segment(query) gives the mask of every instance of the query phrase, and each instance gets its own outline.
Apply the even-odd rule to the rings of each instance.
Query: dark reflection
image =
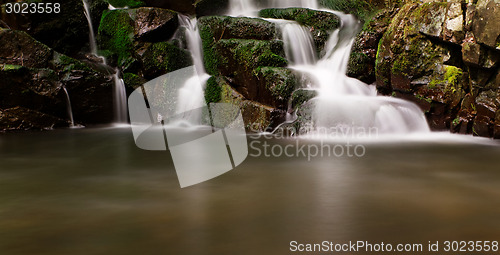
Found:
[[[371,241],[424,243],[439,240],[494,240],[500,236],[500,173],[498,169],[500,147],[479,145],[427,143],[400,145],[368,145],[363,158],[316,158],[309,162],[303,158],[249,158],[235,170],[208,182],[180,190],[169,153],[143,151],[135,147],[130,130],[126,129],[85,129],[23,134],[0,134],[0,254],[290,254],[289,242],[293,240],[304,243],[328,240],[336,242],[364,240]],[[283,144],[296,143],[293,140],[271,142]]]

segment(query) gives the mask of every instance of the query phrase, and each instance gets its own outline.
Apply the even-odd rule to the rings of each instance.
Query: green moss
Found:
[[[135,74],[131,73],[124,73],[123,75],[123,79],[126,86],[127,87],[133,89],[135,89],[147,82],[146,81],[145,79]]]
[[[24,68],[23,66],[17,65],[4,64],[0,64],[0,71],[4,71],[17,70]]]
[[[286,102],[289,98],[297,86],[297,82],[294,76],[290,70],[286,68],[274,67],[267,67],[261,67],[256,70],[257,75],[263,80],[265,81],[266,89],[271,92],[272,96],[279,101]]]
[[[454,66],[446,66],[445,68],[446,72],[445,73],[444,78],[450,86],[455,87],[457,87],[459,84],[463,75],[463,73],[462,69],[459,68]]]
[[[67,72],[73,70],[81,70],[90,72],[94,71],[86,64],[80,61],[67,56],[63,54],[61,54],[55,53],[55,58],[54,56],[53,64],[55,65],[56,69],[62,70]]]
[[[419,99],[417,100],[425,101],[429,103],[432,103],[432,99],[424,97],[425,96],[419,95],[417,94],[416,96],[415,94],[415,98]]]
[[[460,123],[460,119],[461,118],[457,117],[452,121],[453,126],[458,126]]]
[[[207,104],[212,103],[220,102],[222,97],[222,89],[220,85],[218,83],[216,78],[214,77],[210,77],[207,82],[206,84],[205,93],[205,99],[207,103]]]
[[[118,66],[128,66],[134,61],[133,56],[133,43],[134,31],[133,22],[126,10],[115,10],[111,11],[107,10],[103,12],[98,32],[99,45],[102,50],[106,50],[116,55]]]
[[[146,72],[153,76],[164,74],[170,72],[192,65],[192,61],[190,53],[185,50],[179,48],[173,44],[169,42],[160,42],[151,45],[145,52],[143,56],[143,66]]]

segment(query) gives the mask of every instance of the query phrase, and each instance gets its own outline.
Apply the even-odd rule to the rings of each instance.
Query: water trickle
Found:
[[[94,30],[92,21],[91,16],[90,7],[88,2],[86,1],[88,0],[82,0],[83,2],[84,9],[84,13],[87,19],[89,27],[89,37],[90,53],[97,56],[97,47]]]
[[[63,85],[62,87],[66,97],[67,109],[68,115],[70,119],[71,123],[70,127],[75,127],[75,125],[73,115],[71,103],[68,91],[67,90]]]
[[[286,21],[284,22],[280,22],[280,26],[282,31],[285,48],[285,51],[287,59],[290,60],[293,65],[312,65],[317,61],[316,52],[313,39],[310,32],[306,27],[302,26],[295,22],[290,22]]]

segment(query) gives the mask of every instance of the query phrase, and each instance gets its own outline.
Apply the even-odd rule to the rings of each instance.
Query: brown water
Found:
[[[457,143],[450,144],[439,142],[370,144],[363,158],[317,158],[310,161],[303,158],[283,158],[250,157],[236,169],[211,181],[180,190],[169,152],[143,151],[135,147],[130,130],[123,129],[87,129],[15,134],[0,134],[0,254],[86,254],[292,254],[289,243],[293,240],[303,243],[328,241],[341,242],[362,240],[391,243],[409,242],[426,244],[430,241],[459,240],[500,240],[500,146]],[[271,141],[292,144],[295,140]]]

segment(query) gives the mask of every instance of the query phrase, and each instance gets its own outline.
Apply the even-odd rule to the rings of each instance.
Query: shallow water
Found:
[[[129,128],[59,130],[46,132],[0,134],[0,254],[275,254],[290,254],[290,241],[295,240],[302,243],[328,241],[339,242],[363,240],[375,242],[397,243],[401,242],[424,243],[440,240],[498,240],[500,236],[500,147],[498,143],[467,138],[463,141],[436,139],[420,142],[413,140],[364,143],[367,151],[363,157],[318,157],[309,161],[303,157],[250,157],[233,171],[207,182],[180,190],[169,152],[144,151],[136,148]],[[281,145],[294,144],[296,140],[261,140]]]

